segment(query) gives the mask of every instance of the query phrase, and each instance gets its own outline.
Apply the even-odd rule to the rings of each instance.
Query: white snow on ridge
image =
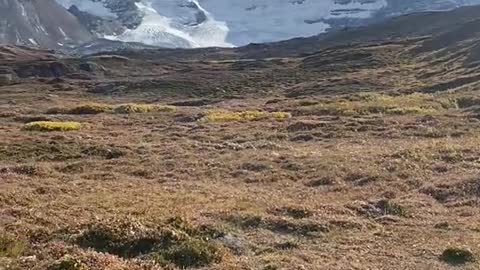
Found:
[[[106,37],[111,39],[134,42],[140,42],[151,45],[166,44],[171,44],[175,47],[208,47],[213,46],[230,47],[233,45],[225,41],[229,30],[225,23],[216,21],[207,11],[203,11],[208,15],[206,21],[199,25],[189,26],[182,24],[177,24],[174,19],[163,16],[154,9],[151,1],[143,1],[135,5],[144,13],[144,17],[140,26],[132,30],[128,30],[124,33],[116,37]]]
[[[234,0],[230,1],[220,0],[199,0],[202,6],[207,10],[214,10],[214,15],[217,20],[224,21],[230,29],[228,40],[236,45],[243,45],[253,42],[257,43],[275,41],[298,37],[303,37],[315,35],[325,31],[331,26],[320,21],[322,19],[335,18],[341,17],[341,15],[335,16],[331,15],[332,10],[345,9],[349,9],[353,10],[358,9],[357,13],[348,14],[348,18],[367,18],[371,16],[373,12],[378,10],[387,5],[386,0],[381,0],[364,4],[354,1],[350,4],[346,5],[337,4],[332,0]],[[319,23],[309,24],[305,21],[319,21]],[[163,0],[156,0],[155,1],[160,2]]]
[[[30,43],[34,44],[34,45],[38,46],[38,43],[32,38],[27,39],[31,42]]]
[[[148,44],[155,45],[154,33],[168,29],[164,31],[188,41],[190,47],[227,46],[239,46],[251,43],[257,43],[277,41],[297,37],[305,37],[315,35],[325,31],[330,27],[327,23],[321,22],[321,19],[338,18],[344,15],[332,15],[332,10],[343,9],[350,9],[358,11],[343,16],[353,18],[368,18],[376,11],[387,5],[386,0],[379,0],[364,4],[354,1],[350,4],[344,5],[337,4],[332,0],[202,0],[141,0],[142,6],[147,6],[149,10],[143,9],[146,15],[142,24],[139,28],[119,37],[120,40],[131,41],[141,41],[145,39]],[[195,20],[195,10],[185,7],[192,3],[196,4],[203,13],[207,16],[207,20],[199,25],[189,23]],[[316,23],[306,23],[306,21],[319,21]]]
[[[169,47],[208,47],[215,46],[222,47],[241,46],[250,43],[258,43],[278,41],[292,38],[313,36],[326,31],[330,26],[325,20],[343,18],[362,19],[372,17],[377,11],[389,6],[386,0],[360,0],[344,1],[341,5],[338,0],[141,0],[136,3],[136,7],[143,15],[141,24],[134,29],[127,29],[123,34],[112,36],[105,36],[105,38],[114,40],[140,42],[145,44]],[[56,0],[68,9],[72,5],[76,5],[79,9],[101,17],[116,18],[123,16],[132,16],[130,12],[113,14],[103,3],[117,4],[127,0]],[[432,5],[432,10],[444,7],[460,6],[480,4],[480,0],[410,0],[411,4],[407,3],[397,12],[404,15],[406,7],[412,6],[412,12]],[[394,9],[390,13],[396,14]]]
[[[297,37],[303,37],[315,35],[325,31],[330,27],[327,23],[322,22],[322,19],[344,17],[357,18],[366,18],[371,16],[373,12],[387,5],[386,0],[377,0],[363,4],[355,0],[346,5],[337,4],[334,0],[141,0],[135,5],[144,15],[142,23],[135,29],[130,29],[118,36],[105,36],[105,38],[115,40],[141,42],[151,45],[158,45],[172,47],[208,47],[212,46],[227,47],[245,45],[249,43],[256,43],[277,41]],[[93,0],[56,0],[68,9],[71,5],[76,5],[79,9],[101,17],[117,17],[102,4],[107,1],[122,1],[120,0],[103,0],[99,2],[93,2]],[[331,12],[339,9],[349,9],[355,12],[334,14]]]

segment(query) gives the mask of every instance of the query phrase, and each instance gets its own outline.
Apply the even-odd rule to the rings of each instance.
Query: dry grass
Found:
[[[39,121],[37,122],[33,122],[29,123],[24,126],[24,129],[30,131],[72,131],[79,130],[82,128],[82,124],[78,122],[63,122],[43,121]]]
[[[316,106],[314,101],[299,106],[296,99],[276,103],[254,100],[222,104],[196,122],[205,108],[183,108],[181,118],[194,120],[178,121],[179,114],[165,114],[153,121],[151,117],[128,117],[115,113],[100,114],[93,118],[80,114],[54,116],[88,124],[89,128],[62,134],[21,132],[22,121],[0,120],[9,132],[1,133],[0,166],[0,193],[0,222],[14,239],[27,239],[22,251],[7,259],[19,269],[172,269],[195,268],[218,269],[267,268],[290,269],[302,264],[307,269],[316,269],[320,264],[330,269],[381,268],[395,261],[395,269],[414,269],[432,265],[437,269],[448,269],[451,265],[443,254],[453,241],[471,251],[474,258],[480,254],[476,244],[479,211],[475,200],[479,197],[477,185],[480,123],[472,122],[468,115],[450,105],[443,106],[443,97],[421,96],[390,97],[408,107],[421,101],[427,104],[439,104],[433,117],[416,114],[356,114],[352,116],[330,112],[326,115],[291,115],[281,112]],[[323,98],[321,103],[337,104],[342,100],[358,107],[370,106],[378,99],[383,104],[393,104],[390,98],[359,95],[347,99],[338,96]],[[229,125],[205,125],[202,121],[225,122]],[[345,259],[337,254],[348,254],[353,259]],[[468,259],[466,266],[475,264]],[[352,246],[362,246],[357,251]],[[36,259],[25,259],[34,255]]]

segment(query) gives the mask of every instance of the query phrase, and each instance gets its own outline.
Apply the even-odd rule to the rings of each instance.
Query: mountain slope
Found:
[[[78,21],[76,18],[53,0],[2,0],[0,3],[0,43],[16,44],[20,45],[37,46],[47,48],[59,48],[69,45],[75,45],[90,41],[93,37]]]
[[[250,43],[259,43],[277,41],[298,37],[309,37],[333,29],[368,24],[389,17],[416,12],[434,10],[447,10],[466,5],[480,4],[480,0],[317,0],[285,0],[281,1],[259,0],[133,0],[56,0],[71,11],[97,36],[118,40],[138,42],[169,47],[241,46]],[[98,22],[93,25],[91,21]]]
[[[377,91],[389,89],[397,91],[442,91],[479,83],[480,74],[480,6],[461,8],[446,12],[429,12],[391,18],[384,22],[358,28],[323,34],[309,38],[301,38],[273,43],[252,45],[236,48],[156,49],[142,50],[140,44],[132,44],[134,49],[125,46],[122,51],[101,53],[76,60],[59,60],[60,64],[43,63],[43,68],[36,64],[40,73],[33,70],[30,63],[23,63],[19,66],[9,68],[19,77],[45,76],[55,74],[75,78],[89,78],[102,81],[108,73],[108,78],[101,87],[94,83],[84,87],[98,93],[109,93],[119,91],[136,95],[148,92],[160,95],[190,93],[195,96],[211,95],[236,95],[284,92],[288,95],[317,94],[336,92]],[[81,48],[91,53],[104,45],[93,42]],[[118,46],[107,41],[108,48]],[[429,25],[422,28],[415,25]]]

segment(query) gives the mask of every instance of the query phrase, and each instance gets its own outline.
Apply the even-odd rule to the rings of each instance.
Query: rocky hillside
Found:
[[[90,41],[93,37],[84,26],[82,26],[76,18],[53,0],[5,0],[0,2],[0,43],[23,45],[27,46],[47,48],[59,48],[73,46]]]

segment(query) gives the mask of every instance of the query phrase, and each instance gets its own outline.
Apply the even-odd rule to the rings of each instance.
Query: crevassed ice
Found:
[[[387,5],[386,0],[367,1],[363,3],[355,0],[346,5],[336,4],[334,0],[142,0],[136,4],[138,9],[144,13],[143,22],[135,29],[129,30],[118,36],[105,36],[105,38],[126,41],[140,42],[152,45],[159,45],[173,47],[203,47],[214,46],[227,47],[244,45],[250,43],[270,42],[297,37],[311,36],[323,32],[328,29],[330,25],[320,20],[341,16],[364,18],[371,16],[373,12]],[[103,17],[117,16],[103,6],[102,2],[93,2],[89,0],[56,0],[67,8],[75,4],[79,9]],[[332,15],[332,11],[338,9],[347,9],[358,10],[354,13],[341,15]],[[306,23],[306,21],[316,21],[317,23]],[[198,19],[197,15],[201,14],[201,20]]]
[[[369,18],[377,11],[388,6],[387,0],[357,0],[345,1],[341,4],[334,0],[141,0],[135,5],[144,15],[142,23],[135,29],[127,30],[123,34],[114,36],[104,36],[109,39],[138,42],[169,47],[202,47],[215,46],[226,47],[283,40],[291,38],[312,36],[326,31],[330,26],[324,19],[341,18]],[[125,0],[103,0],[99,2],[95,0],[56,0],[67,8],[75,4],[79,9],[103,17],[117,17],[111,11],[104,7],[103,3],[110,1],[127,1]],[[480,0],[410,0],[405,4],[404,9],[410,5],[423,7],[422,11],[431,6],[432,10],[447,6],[459,6],[480,4]],[[406,10],[398,10],[398,14],[403,14]],[[393,9],[390,15],[395,15],[395,9]]]
[[[229,30],[225,22],[221,22],[214,19],[208,11],[201,9],[206,15],[206,19],[202,24],[192,26],[176,23],[174,19],[161,15],[153,5],[153,1],[143,1],[135,4],[145,14],[142,23],[136,29],[130,30],[115,38],[119,40],[126,41],[140,42],[151,45],[159,45],[171,44],[171,47],[208,47],[212,46],[229,47],[234,45],[226,41]]]
[[[326,19],[340,16],[331,15],[332,10],[343,9],[357,10],[359,12],[342,15],[351,18],[368,18],[376,11],[387,5],[386,0],[380,0],[368,2],[363,4],[358,1],[353,1],[349,4],[345,5],[336,4],[334,0],[232,0],[228,1],[222,0],[199,0],[200,4],[207,10],[215,10],[214,15],[217,20],[226,22],[230,30],[227,40],[237,45],[244,45],[251,42],[266,42],[282,40],[295,37],[303,37],[315,35],[325,31],[330,27],[327,23],[321,22],[321,19]],[[319,23],[309,24],[305,21],[317,21]]]

